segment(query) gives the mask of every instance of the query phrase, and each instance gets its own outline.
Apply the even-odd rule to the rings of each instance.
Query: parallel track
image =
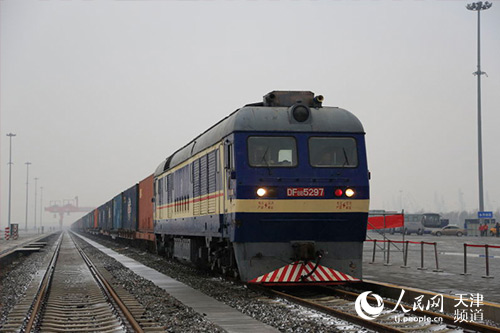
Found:
[[[62,234],[42,280],[37,284],[38,288],[29,288],[24,301],[20,302],[9,315],[9,320],[0,331],[15,331],[36,332],[40,331],[61,332],[86,332],[90,331],[109,332],[129,332],[164,331],[164,328],[158,325],[152,320],[144,315],[145,311],[139,303],[125,291],[119,287],[112,287],[87,256],[67,234]],[[121,298],[126,299],[125,303]]]
[[[354,301],[360,293],[350,292],[335,288],[327,287],[325,288],[320,288],[306,296],[299,296],[302,292],[297,290],[284,292],[275,289],[259,288],[259,290],[272,295],[315,310],[366,328],[382,332],[425,332],[429,331],[438,332],[500,332],[499,328],[489,326],[485,324],[470,322],[455,322],[454,318],[445,314],[428,311],[413,310],[413,308],[406,305],[399,304],[406,309],[410,310],[407,314],[402,311],[393,311],[397,303],[384,300],[384,309],[380,315],[374,320],[367,320],[360,317],[356,314]],[[418,317],[425,317],[430,318],[440,318],[439,321],[418,321]],[[375,298],[367,298],[375,301]],[[411,320],[413,316],[415,320]]]

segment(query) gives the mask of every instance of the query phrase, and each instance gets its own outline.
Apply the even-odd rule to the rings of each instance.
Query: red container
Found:
[[[155,241],[154,235],[153,212],[153,203],[152,201],[154,193],[153,186],[153,182],[154,180],[153,175],[151,175],[139,182],[139,193],[138,198],[139,198],[138,231],[136,234],[136,238],[139,238],[151,241]]]
[[[97,229],[98,227],[98,209],[96,209],[98,208],[94,209],[93,214],[94,212],[93,216],[94,214],[93,223],[94,229]]]

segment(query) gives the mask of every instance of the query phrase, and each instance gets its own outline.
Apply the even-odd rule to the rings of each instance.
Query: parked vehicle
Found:
[[[391,234],[398,233],[404,233],[408,235],[413,233],[418,235],[422,235],[425,233],[430,233],[434,229],[443,227],[448,224],[448,220],[441,220],[439,214],[433,213],[426,213],[422,214],[404,214],[404,227],[396,228],[390,230]]]
[[[467,231],[463,228],[461,228],[455,225],[449,225],[440,229],[436,229],[431,232],[431,234],[436,236],[447,235],[455,235],[459,237],[464,236],[462,235],[467,235]]]

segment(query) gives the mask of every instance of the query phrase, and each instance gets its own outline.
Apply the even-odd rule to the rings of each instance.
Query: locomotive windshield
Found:
[[[257,167],[292,167],[297,165],[297,151],[295,137],[256,136],[248,137],[248,158],[250,166]]]
[[[358,164],[356,144],[356,140],[353,138],[339,137],[311,137],[309,140],[309,154],[310,164],[314,167],[356,167]]]

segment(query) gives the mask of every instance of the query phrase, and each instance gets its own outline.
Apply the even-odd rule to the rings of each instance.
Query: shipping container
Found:
[[[113,225],[112,229],[116,231],[122,228],[122,193],[119,194],[113,198]]]
[[[105,209],[105,203],[97,208],[97,225],[99,230],[104,230],[106,229],[105,220],[105,213],[104,215]]]
[[[122,194],[122,229],[126,231],[137,231],[138,207],[138,184],[136,184],[130,188],[126,190]]]
[[[99,229],[103,231],[107,234],[112,229],[113,223],[112,216],[113,204],[113,200],[110,200],[98,208],[98,225]]]
[[[106,230],[109,231],[113,228],[113,200],[110,200],[105,204],[106,208],[105,210]]]
[[[94,226],[94,213],[92,210],[91,212],[87,214],[82,218],[83,220],[83,224],[82,229],[84,230],[88,230],[93,228]]]
[[[139,193],[138,198],[139,202],[138,229],[137,238],[146,239],[144,240],[154,241],[154,234],[153,213],[154,175],[151,175],[139,182]]]
[[[81,218],[80,219],[73,223],[71,227],[72,230],[82,230],[84,222],[84,220],[85,219]]]
[[[94,208],[93,215],[93,221],[94,229],[98,229],[99,228],[98,217],[98,208],[96,208],[95,210]]]

